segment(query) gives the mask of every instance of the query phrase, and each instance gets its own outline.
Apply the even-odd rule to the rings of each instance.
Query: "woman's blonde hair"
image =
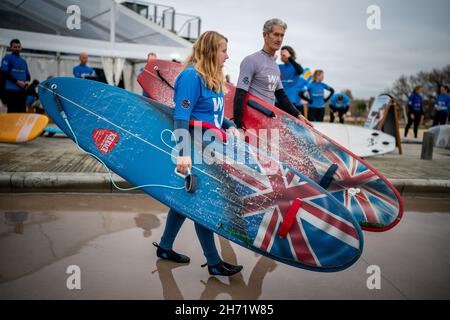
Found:
[[[314,72],[312,81],[315,82],[317,82],[317,80],[320,74],[323,74],[323,70],[317,69],[319,70],[315,70]]]
[[[222,68],[221,68],[218,54],[220,47],[220,42],[224,40],[228,42],[227,38],[215,31],[206,31],[200,36],[194,44],[191,55],[187,59],[185,63],[186,66],[193,65],[196,70],[202,77],[207,87],[217,93],[220,91],[225,89],[225,79]]]

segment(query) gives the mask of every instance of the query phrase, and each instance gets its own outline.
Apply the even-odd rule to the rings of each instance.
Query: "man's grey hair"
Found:
[[[273,27],[277,25],[278,26],[282,27],[285,31],[287,28],[287,24],[283,21],[282,20],[277,18],[273,18],[265,22],[263,28],[263,32],[267,33],[271,33],[273,29]]]

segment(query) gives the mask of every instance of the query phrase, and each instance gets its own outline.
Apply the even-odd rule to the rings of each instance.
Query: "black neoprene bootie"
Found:
[[[160,258],[172,261],[179,263],[186,263],[190,262],[190,258],[188,256],[180,254],[172,250],[168,250],[164,249],[161,247],[155,242],[153,242],[153,246],[157,247],[157,256]]]
[[[212,266],[208,266],[208,270],[210,274],[210,275],[231,276],[239,272],[243,269],[243,266],[238,265],[236,266],[222,261],[217,264]],[[208,264],[205,264],[201,266],[204,267]]]

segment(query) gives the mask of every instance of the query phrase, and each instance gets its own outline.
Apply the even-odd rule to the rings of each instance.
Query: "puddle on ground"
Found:
[[[450,263],[450,199],[405,198],[406,213],[403,220],[396,228],[384,233],[365,233],[365,250],[360,260],[347,270],[335,273],[317,273],[291,267],[260,256],[220,237],[215,239],[224,261],[244,265],[242,273],[230,278],[208,276],[207,269],[199,266],[205,262],[192,222],[186,220],[175,242],[174,249],[191,257],[191,262],[186,266],[158,259],[152,242],[160,239],[165,223],[167,208],[146,195],[136,194],[101,195],[75,194],[9,194],[0,196],[0,299],[336,299],[387,299],[450,298],[448,267]],[[378,265],[381,270],[381,290],[369,290],[366,285],[369,275],[366,268],[370,265]],[[79,265],[81,272],[81,290],[68,290],[67,282],[71,275],[67,273],[68,266]]]

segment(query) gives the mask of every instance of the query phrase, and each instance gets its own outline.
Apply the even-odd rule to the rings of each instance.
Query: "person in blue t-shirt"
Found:
[[[312,82],[308,84],[306,92],[300,92],[300,97],[308,102],[308,120],[313,121],[322,122],[324,117],[325,111],[325,106],[327,101],[332,97],[334,93],[334,89],[326,84],[322,82],[324,78],[324,72],[321,70],[315,70]],[[331,93],[325,99],[325,90],[329,91]],[[308,92],[309,97],[305,96]]]
[[[340,123],[344,124],[344,115],[348,112],[350,104],[350,100],[348,96],[343,93],[339,93],[334,95],[330,98],[329,107],[330,105],[330,122],[333,123],[335,119],[335,115],[336,111],[338,113],[339,121]]]
[[[414,135],[417,139],[419,125],[422,118],[424,114],[423,109],[423,99],[421,95],[422,87],[420,86],[416,86],[413,91],[413,93],[409,96],[408,101],[408,120],[407,124],[405,128],[404,136],[407,137],[408,132],[412,124],[414,123]]]
[[[74,67],[73,69],[73,73],[74,77],[95,80],[97,77],[95,70],[91,67],[87,65],[88,61],[89,58],[87,53],[83,52],[79,55],[80,64]]]
[[[7,113],[26,113],[26,98],[27,100],[26,90],[29,84],[31,78],[26,60],[21,57],[20,54],[22,48],[19,39],[14,39],[10,41],[11,54],[6,55],[2,60],[1,69],[2,76],[6,79],[5,84],[4,96],[7,107]]]
[[[208,123],[220,129],[224,129],[232,135],[239,136],[240,134],[232,122],[224,118],[224,101],[222,89],[226,87],[222,69],[225,62],[228,58],[227,51],[227,38],[214,31],[207,31],[201,35],[193,46],[193,51],[187,62],[187,66],[176,79],[174,87],[174,100],[175,108],[173,113],[175,132],[177,134],[178,129],[189,130],[189,121],[193,119]],[[214,233],[201,225],[195,223],[195,229],[207,261],[208,268],[210,275],[219,275],[230,276],[241,271],[242,266],[236,266],[222,261],[217,251],[214,240]],[[186,263],[190,261],[189,257],[175,252],[172,248],[175,238],[185,219],[183,215],[170,208],[165,228],[159,244],[153,243],[157,248],[157,257],[181,263]],[[181,149],[177,159],[177,171],[185,175],[192,167],[191,155],[183,154]]]
[[[293,48],[289,46],[283,46],[281,49],[281,55],[280,59],[284,63],[279,65],[281,76],[280,76],[283,87],[287,96],[303,116],[304,114],[303,107],[301,103],[300,98],[298,94],[299,77],[303,72],[303,68],[300,64],[296,62],[296,54]]]
[[[442,125],[446,125],[450,106],[450,102],[449,87],[444,85],[443,85],[441,86],[440,87],[440,94],[437,96],[434,108],[436,112],[435,113],[432,126]]]

